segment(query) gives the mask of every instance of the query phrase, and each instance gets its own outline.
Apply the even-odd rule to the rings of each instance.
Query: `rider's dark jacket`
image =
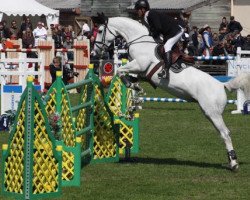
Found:
[[[150,10],[148,14],[147,19],[149,27],[150,35],[151,35],[156,39],[162,34],[164,38],[164,41],[175,36],[176,35],[181,31],[181,27],[185,27],[184,26],[183,22],[177,20],[170,16],[165,13],[159,12],[154,10]]]

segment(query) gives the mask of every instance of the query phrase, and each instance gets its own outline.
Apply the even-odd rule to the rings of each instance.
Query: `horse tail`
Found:
[[[250,73],[243,73],[239,75],[233,79],[225,83],[225,86],[230,92],[235,90],[240,89],[242,90],[247,100],[250,100]]]

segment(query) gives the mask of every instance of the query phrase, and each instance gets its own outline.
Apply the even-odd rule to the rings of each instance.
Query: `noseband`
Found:
[[[115,37],[117,37],[109,28],[107,25],[107,23],[105,23],[104,26],[104,31],[102,35],[102,41],[95,41],[94,43],[98,49],[100,49],[102,51],[106,48],[110,47],[105,43],[106,41],[106,37],[107,29],[109,33],[110,33]]]

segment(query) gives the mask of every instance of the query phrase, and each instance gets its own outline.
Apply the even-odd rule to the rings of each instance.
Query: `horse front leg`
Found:
[[[132,61],[121,67],[117,69],[117,74],[120,78],[121,80],[127,88],[130,88],[138,92],[139,93],[143,93],[143,89],[142,89],[137,81],[135,83],[134,79],[133,81],[130,80],[132,79],[127,76],[128,73],[133,73],[137,74],[142,71],[139,65],[136,60],[132,60]]]

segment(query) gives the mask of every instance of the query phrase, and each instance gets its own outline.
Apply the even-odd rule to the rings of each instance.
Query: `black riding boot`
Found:
[[[164,61],[165,65],[162,70],[162,71],[158,73],[158,77],[161,79],[164,78],[168,78],[169,76],[169,70],[172,64],[172,51],[169,51],[165,53],[164,57]]]

